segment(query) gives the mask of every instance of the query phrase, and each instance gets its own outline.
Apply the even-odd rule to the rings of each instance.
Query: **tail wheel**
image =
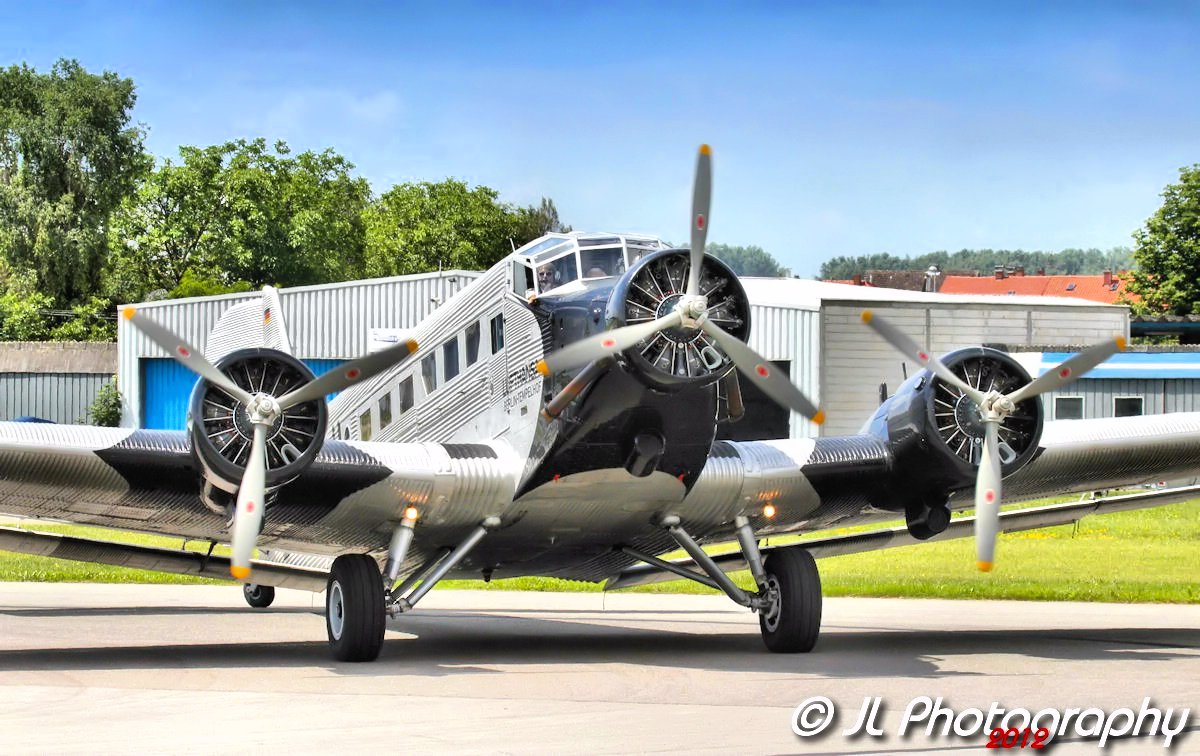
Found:
[[[766,589],[773,599],[771,605],[760,614],[760,627],[765,644],[770,651],[778,653],[800,653],[812,651],[819,636],[822,610],[822,597],[819,573],[814,559],[806,549],[793,547],[772,551],[765,559]]]
[[[375,660],[381,651],[385,628],[385,601],[381,574],[375,560],[366,554],[340,555],[333,563],[327,585],[327,607],[326,620],[328,640],[334,656],[339,661],[362,662]]]
[[[271,586],[259,585],[248,583],[243,585],[243,595],[248,605],[254,608],[265,608],[270,606],[273,602],[275,598],[275,588]]]

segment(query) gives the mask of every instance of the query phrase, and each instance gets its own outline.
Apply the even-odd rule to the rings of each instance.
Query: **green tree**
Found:
[[[62,306],[86,300],[95,292],[106,253],[106,230],[110,214],[133,189],[150,164],[143,147],[143,132],[131,123],[130,114],[136,98],[133,82],[108,71],[99,75],[88,73],[74,60],[60,60],[47,75],[23,65],[0,70],[0,256],[16,269],[33,271],[37,279],[37,291]]]
[[[36,274],[31,270],[16,271],[11,269],[4,260],[0,259],[0,322],[0,341],[35,341],[45,339],[49,332],[46,311],[53,306],[52,298],[38,290]]]
[[[203,148],[181,147],[179,164],[168,161],[154,171],[114,218],[108,279],[109,294],[119,301],[135,301],[154,291],[204,293],[223,288],[271,284],[293,286],[361,278],[364,266],[365,230],[363,215],[371,195],[366,179],[351,176],[352,165],[331,150],[292,155],[286,143],[278,142],[270,150],[263,139],[250,141],[240,140]]]
[[[514,242],[517,247],[542,236],[548,233],[566,233],[572,231],[571,227],[562,223],[553,200],[543,197],[537,207],[532,206],[521,208],[516,211],[516,225]]]
[[[401,275],[436,270],[440,268],[485,269],[511,252],[510,240],[519,245],[529,240],[520,235],[518,212],[498,201],[497,191],[484,186],[470,188],[463,182],[451,178],[438,183],[422,182],[397,185],[380,197],[365,211],[366,235],[366,269],[369,276]],[[532,227],[523,230],[531,234]]]
[[[1135,241],[1134,258],[1138,268],[1127,276],[1127,291],[1142,300],[1133,306],[1138,312],[1186,314],[1200,313],[1200,164],[1180,169],[1180,182],[1166,186],[1162,194],[1163,204],[1133,235]]]
[[[720,244],[708,244],[705,249],[706,253],[715,256],[730,266],[737,275],[744,276],[777,277],[785,277],[790,275],[789,269],[785,268],[772,256],[760,247],[756,246],[735,246]]]

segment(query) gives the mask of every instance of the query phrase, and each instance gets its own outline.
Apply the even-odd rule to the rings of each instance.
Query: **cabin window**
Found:
[[[360,434],[360,439],[364,441],[369,441],[372,435],[372,430],[370,412],[368,411],[361,414],[359,418]]]
[[[413,376],[409,375],[399,384],[399,407],[401,414],[411,409],[414,403],[414,393]]]
[[[582,271],[584,279],[608,277],[620,274],[625,269],[621,249],[618,247],[605,249],[583,249],[580,253]]]
[[[349,424],[342,426],[342,440],[349,440],[351,436],[351,432]]]
[[[513,264],[512,288],[515,294],[524,298],[530,295],[534,292],[534,272],[532,268],[522,262],[516,261]]]
[[[422,359],[421,366],[422,377],[426,395],[432,394],[436,390],[438,383],[435,355],[431,354]]]
[[[466,364],[468,367],[474,364],[478,361],[479,353],[480,331],[480,323],[477,321],[467,327],[465,331],[466,351]]]
[[[1144,402],[1143,397],[1114,397],[1113,411],[1114,417],[1122,417],[1139,416],[1144,414]]]
[[[1056,420],[1071,420],[1083,418],[1083,397],[1055,397],[1054,404],[1054,416]]]
[[[503,314],[499,314],[491,319],[491,350],[494,355],[504,348],[504,319]]]
[[[457,335],[442,346],[443,355],[444,380],[448,382],[458,375],[460,371],[459,354],[459,347],[457,337]]]
[[[539,293],[545,293],[555,288],[574,281],[579,278],[578,268],[574,254],[569,254],[554,260],[538,264],[536,273]]]
[[[390,392],[381,397],[378,404],[379,412],[379,421],[381,430],[389,425],[392,420],[392,398]]]

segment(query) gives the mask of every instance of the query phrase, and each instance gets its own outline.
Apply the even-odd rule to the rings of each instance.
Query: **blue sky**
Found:
[[[401,181],[455,177],[495,187],[506,201],[527,204],[549,195],[575,229],[651,232],[676,241],[685,240],[695,147],[706,140],[715,150],[711,241],[761,245],[800,275],[814,275],[822,261],[839,254],[912,254],[967,247],[1049,249],[1126,245],[1182,166],[1200,162],[1200,4],[664,3],[345,3],[83,3],[12,3],[0,11],[0,64],[24,62],[47,70],[58,57],[76,57],[90,70],[111,69],[134,80],[140,93],[135,117],[149,128],[148,145],[157,156],[174,156],[180,144],[209,144],[239,137],[283,138],[298,149],[331,147],[352,160],[378,193]]]

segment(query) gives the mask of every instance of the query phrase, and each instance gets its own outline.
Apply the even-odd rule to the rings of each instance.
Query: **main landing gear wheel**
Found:
[[[254,608],[265,608],[270,606],[273,602],[275,598],[275,588],[271,586],[258,585],[249,583],[243,584],[243,595],[248,605]]]
[[[326,620],[328,640],[334,656],[338,661],[361,662],[376,660],[381,650],[385,629],[385,600],[381,575],[377,563],[368,554],[341,555],[334,561],[327,584],[326,597],[327,605]]]
[[[773,551],[765,558],[766,589],[774,598],[770,606],[760,613],[760,626],[763,639],[769,651],[779,653],[799,653],[812,651],[819,635],[822,610],[822,597],[819,573],[815,561],[809,552],[802,548],[785,548]]]

